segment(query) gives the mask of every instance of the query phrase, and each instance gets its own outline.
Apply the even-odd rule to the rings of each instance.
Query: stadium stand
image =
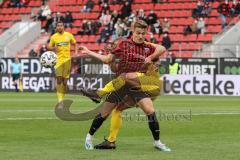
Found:
[[[20,7],[10,7],[10,1],[8,0],[4,0],[1,5],[0,8],[0,34],[4,32],[4,30],[8,29],[9,28],[16,22],[21,21],[21,16],[24,15],[30,15],[32,10],[32,8],[36,7],[40,7],[42,2],[40,1],[42,0],[32,0],[28,2]]]
[[[222,29],[221,24],[221,20],[219,16],[218,9],[220,2],[217,1],[211,2],[211,7],[212,9],[208,16],[204,16],[205,25],[204,34],[189,34],[185,35],[184,30],[186,26],[194,24],[195,19],[192,16],[192,12],[194,8],[196,8],[199,2],[196,0],[169,0],[165,2],[155,4],[150,0],[134,0],[131,6],[132,10],[143,10],[146,16],[151,12],[149,11],[153,9],[157,15],[158,19],[162,22],[164,18],[167,18],[170,23],[169,33],[172,44],[170,50],[175,52],[177,56],[187,57],[191,57],[193,51],[201,50],[203,44],[211,42],[213,35],[219,33]],[[97,51],[103,49],[104,43],[97,44],[96,41],[100,36],[103,26],[98,30],[96,34],[90,35],[78,35],[83,25],[84,20],[97,21],[100,17],[102,8],[99,4],[99,0],[92,0],[95,4],[91,12],[81,12],[82,9],[87,2],[87,0],[51,0],[48,4],[51,10],[53,18],[58,12],[63,13],[67,11],[70,11],[74,20],[72,28],[68,28],[65,30],[74,34],[76,38],[77,42],[88,47],[93,50]],[[30,1],[27,7],[17,8],[7,8],[8,3],[4,3],[1,9],[0,14],[0,34],[4,30],[12,25],[12,22],[18,21],[21,19],[20,14],[30,14],[32,7],[41,7],[41,1]],[[113,4],[109,2],[110,11],[121,10],[122,5],[118,4]],[[154,34],[154,37],[157,39],[158,43],[161,43],[163,34]],[[47,21],[43,19],[42,23],[42,27],[45,27]],[[230,21],[231,17],[227,20]]]

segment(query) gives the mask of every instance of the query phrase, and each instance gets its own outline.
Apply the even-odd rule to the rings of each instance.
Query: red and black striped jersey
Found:
[[[116,72],[117,76],[118,75],[122,73],[135,72],[146,72],[146,68],[144,66],[144,62],[146,58],[147,57],[152,54],[153,54],[156,48],[150,43],[149,42],[145,42],[140,44],[135,43],[132,39],[119,39],[115,44],[114,48],[111,51],[111,55],[112,53],[115,57],[114,59],[117,64],[118,68]]]

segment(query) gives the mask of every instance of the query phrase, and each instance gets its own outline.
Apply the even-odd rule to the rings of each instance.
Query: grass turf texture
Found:
[[[162,96],[155,101],[155,108],[162,113],[160,124],[161,130],[161,139],[172,149],[172,153],[165,153],[154,149],[152,145],[152,137],[146,121],[139,120],[136,117],[131,120],[125,118],[117,140],[117,150],[101,150],[85,151],[84,146],[85,136],[88,130],[92,121],[78,122],[66,122],[56,119],[53,109],[56,102],[56,95],[52,93],[0,93],[0,160],[62,160],[89,159],[104,160],[108,159],[117,160],[126,160],[131,159],[144,160],[149,159],[153,160],[157,159],[192,160],[229,160],[239,160],[240,155],[239,151],[240,145],[240,101],[239,97],[207,97],[201,96],[197,97],[189,96]],[[72,108],[72,112],[81,112],[89,110],[95,107],[95,104],[83,97],[77,96],[69,96],[65,97],[74,100]],[[108,135],[109,120],[107,120],[102,127],[96,134],[94,138],[94,145],[102,141],[104,135]],[[124,112],[129,115],[140,114],[144,114],[138,109],[134,108]],[[185,118],[176,119],[176,115],[185,115]],[[190,109],[192,115],[190,120]]]

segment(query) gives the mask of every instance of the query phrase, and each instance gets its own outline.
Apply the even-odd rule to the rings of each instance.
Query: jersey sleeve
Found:
[[[53,37],[50,38],[49,47],[51,47],[55,46],[55,42]]]
[[[76,43],[76,41],[73,35],[71,33],[70,36],[70,42],[72,43]]]
[[[115,55],[119,54],[120,51],[121,53],[123,40],[122,39],[118,39],[116,40],[115,41],[106,43],[105,47],[104,45],[104,50],[107,54],[111,54]]]
[[[148,44],[150,50],[150,54],[153,54],[155,51],[157,47],[156,48],[156,44],[148,42],[144,42]]]

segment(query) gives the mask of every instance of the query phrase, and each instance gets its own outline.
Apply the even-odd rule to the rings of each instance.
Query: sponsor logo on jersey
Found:
[[[61,43],[57,43],[57,46],[68,46],[69,42],[59,42]]]

